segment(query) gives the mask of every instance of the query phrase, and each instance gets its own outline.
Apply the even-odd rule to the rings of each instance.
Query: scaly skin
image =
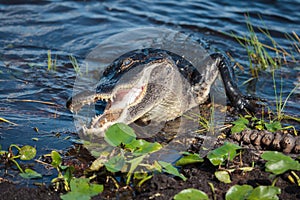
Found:
[[[169,51],[149,48],[149,49],[136,50],[125,54],[116,60],[104,71],[102,79],[106,81],[100,81],[96,93],[90,92],[84,92],[76,95],[68,100],[67,107],[73,112],[77,111],[86,104],[92,103],[99,100],[106,101],[107,105],[103,114],[93,118],[89,127],[82,127],[85,134],[93,134],[98,136],[102,136],[105,130],[111,125],[118,122],[129,124],[139,120],[144,122],[151,121],[170,121],[180,116],[185,112],[198,105],[203,103],[208,99],[211,86],[220,72],[226,91],[226,92],[233,105],[239,109],[244,109],[253,110],[252,102],[243,96],[232,80],[232,73],[224,57],[219,54],[215,54],[203,61],[204,71],[200,73],[194,66],[182,57]]]

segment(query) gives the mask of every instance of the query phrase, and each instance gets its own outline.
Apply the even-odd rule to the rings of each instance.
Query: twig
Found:
[[[18,99],[9,99],[9,101],[14,102],[18,102],[16,101],[21,102],[26,102],[39,103],[47,105],[58,106],[58,104],[51,102],[42,101],[38,100],[23,99],[20,100]]]

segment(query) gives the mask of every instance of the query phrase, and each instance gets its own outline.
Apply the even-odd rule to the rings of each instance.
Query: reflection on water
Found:
[[[284,48],[288,49],[291,45],[289,41],[285,39],[285,33],[292,34],[293,31],[300,34],[300,25],[299,1],[287,1],[283,0],[273,1],[238,2],[232,1],[185,1],[180,2],[172,0],[162,1],[116,1],[112,2],[76,1],[51,2],[29,1],[29,3],[22,3],[18,1],[9,1],[0,4],[0,116],[19,125],[13,126],[6,123],[0,123],[0,144],[5,150],[11,143],[36,145],[38,149],[38,153],[42,154],[51,149],[62,149],[72,144],[66,140],[54,138],[55,132],[66,133],[74,130],[72,115],[65,108],[65,101],[72,92],[73,85],[76,75],[73,68],[64,63],[70,63],[68,55],[74,55],[80,63],[101,41],[114,34],[132,28],[152,26],[157,27],[163,27],[184,32],[198,39],[202,39],[214,49],[230,53],[236,60],[246,66],[248,61],[245,50],[231,38],[221,32],[234,33],[240,35],[248,34],[245,22],[245,13],[250,14],[254,28],[266,26],[277,42]],[[284,67],[276,76],[282,77],[283,97],[287,95],[299,81],[300,73],[299,64],[292,66]],[[271,75],[266,73],[257,82],[256,95],[275,102]],[[286,108],[290,114],[300,114],[299,97],[300,93],[298,89],[291,97]],[[57,71],[47,71],[47,51],[51,49],[52,59],[57,59]],[[240,84],[249,78],[248,74],[238,71],[238,78]],[[32,141],[32,137],[42,137],[40,141]],[[243,92],[247,91],[247,86],[242,86]],[[36,127],[40,130],[38,134],[32,127]],[[277,85],[280,89],[280,80]],[[263,23],[258,15],[265,21]]]

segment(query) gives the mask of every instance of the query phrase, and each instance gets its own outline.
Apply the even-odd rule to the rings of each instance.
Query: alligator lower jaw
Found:
[[[104,134],[107,129],[112,125],[115,123],[112,122],[108,122],[101,127],[91,127],[89,128],[85,126],[82,127],[83,134],[86,136],[91,136],[104,137]]]

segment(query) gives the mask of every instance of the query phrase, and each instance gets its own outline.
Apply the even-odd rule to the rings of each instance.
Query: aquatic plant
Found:
[[[70,192],[67,193],[60,196],[62,200],[75,200],[73,199],[87,200],[91,199],[91,197],[95,196],[103,191],[103,185],[96,184],[90,183],[90,179],[88,178],[72,178],[70,182]]]
[[[279,121],[270,119],[267,123],[262,116],[260,119],[254,116],[248,115],[247,115],[239,117],[236,121],[230,122],[234,125],[231,128],[231,134],[238,133],[245,130],[246,129],[251,129],[251,130],[255,129],[260,131],[265,130],[267,130],[271,132],[277,132],[275,131],[291,128],[290,126],[288,127],[284,127],[284,129]]]
[[[73,67],[77,75],[82,76],[82,74],[80,70],[80,67],[78,63],[76,58],[72,55],[69,56],[69,60],[70,60]]]
[[[52,183],[55,190],[57,191],[62,190],[66,191],[70,191],[70,183],[73,177],[74,167],[72,166],[66,166],[62,164],[62,159],[60,155],[57,151],[52,151],[50,155],[52,160],[51,164],[52,166],[52,167],[56,168],[56,169],[58,173],[57,177],[52,179],[51,182]]]
[[[280,44],[278,44],[272,36],[261,18],[260,19],[263,24],[263,28],[258,27],[259,33],[264,37],[263,40],[267,41],[263,44],[253,26],[249,15],[245,15],[248,34],[243,36],[239,36],[232,33],[231,34],[225,33],[224,34],[231,37],[235,38],[238,43],[243,47],[244,47],[247,53],[249,60],[250,72],[253,77],[258,77],[259,72],[263,70],[270,69],[272,70],[280,68],[282,64],[286,64],[290,61],[296,62],[295,56],[295,52],[300,53],[298,44],[300,43],[299,37],[294,31],[292,35],[287,34],[287,38],[292,42],[294,49],[287,50],[283,48]],[[270,43],[271,45],[265,44]]]
[[[232,161],[237,154],[237,150],[241,149],[241,147],[235,144],[229,142],[225,142],[222,146],[209,152],[207,156],[207,157],[212,164],[216,166],[220,166],[225,164],[225,161]]]
[[[185,189],[180,192],[174,196],[174,200],[187,200],[185,199],[194,200],[209,200],[208,195],[205,193],[203,191],[191,188],[187,188],[189,189]]]
[[[114,173],[120,172],[126,174],[126,185],[130,185],[133,178],[137,186],[141,186],[144,182],[152,177],[152,173],[157,172],[161,173],[163,172],[177,176],[186,181],[186,178],[179,172],[177,168],[170,163],[162,161],[155,161],[152,163],[144,162],[145,158],[150,156],[153,153],[159,151],[162,147],[160,143],[154,142],[154,143],[146,141],[142,139],[138,139],[134,132],[134,130],[127,125],[122,123],[117,123],[109,127],[104,136],[104,140],[110,145],[116,149],[112,150],[112,154],[109,153],[105,156],[101,156],[95,160],[89,170],[92,171],[99,170],[104,167],[108,171]]]
[[[260,156],[265,160],[267,160],[267,163],[265,164],[266,170],[267,172],[271,172],[277,175],[281,174],[289,170],[295,170],[300,171],[300,163],[289,156],[288,156],[276,151],[266,151]]]
[[[295,91],[296,89],[300,87],[300,83],[296,84],[296,85],[289,93],[287,97],[283,101],[283,82],[281,78],[281,84],[279,94],[278,93],[276,83],[275,74],[275,70],[273,70],[272,73],[273,84],[275,100],[276,104],[276,108],[277,120],[280,121],[284,119],[292,119],[296,121],[300,122],[300,118],[294,117],[289,116],[284,114],[284,109],[287,103],[287,102],[291,96]]]
[[[47,59],[48,57],[47,64],[48,68],[46,69],[49,71],[54,70],[52,71],[56,71],[57,55],[54,60],[53,58],[52,60],[51,50],[48,50],[47,53]]]
[[[15,164],[15,165],[21,173],[19,174],[24,178],[29,179],[40,178],[43,176],[42,175],[31,169],[27,168],[24,170],[22,169],[17,160],[19,159],[24,161],[28,161],[33,159],[36,155],[36,148],[33,147],[29,145],[25,145],[21,147],[15,144],[11,144],[8,149],[8,151],[1,150],[0,153],[3,157],[3,160],[6,160],[7,163],[11,162]],[[17,153],[14,153],[14,152],[13,148],[17,150]]]
[[[259,72],[263,71],[268,70],[272,73],[273,85],[275,97],[277,120],[280,121],[287,118],[295,120],[300,122],[299,118],[292,117],[284,114],[284,109],[288,100],[290,97],[300,85],[300,82],[295,86],[284,100],[282,91],[283,87],[282,78],[281,81],[280,91],[278,92],[275,75],[278,69],[285,65],[298,62],[296,57],[300,55],[300,39],[298,35],[294,32],[292,32],[292,35],[286,33],[286,38],[291,42],[291,47],[287,50],[282,47],[272,36],[268,29],[264,23],[261,17],[260,17],[263,27],[256,28],[259,32],[257,33],[253,26],[249,15],[245,15],[248,34],[244,36],[238,36],[232,33],[231,34],[223,33],[234,38],[243,47],[244,47],[247,53],[249,61],[249,65],[252,78],[244,82],[244,84],[253,80],[259,76]],[[237,63],[238,67],[242,64]],[[266,42],[264,43],[260,42],[263,40]],[[260,38],[258,34],[262,36]],[[271,45],[265,44],[267,43]]]
[[[273,186],[259,186],[255,188],[249,185],[233,185],[227,192],[225,198],[227,200],[250,200],[263,199],[274,200],[279,199],[277,195],[281,193],[281,189],[277,187]]]

